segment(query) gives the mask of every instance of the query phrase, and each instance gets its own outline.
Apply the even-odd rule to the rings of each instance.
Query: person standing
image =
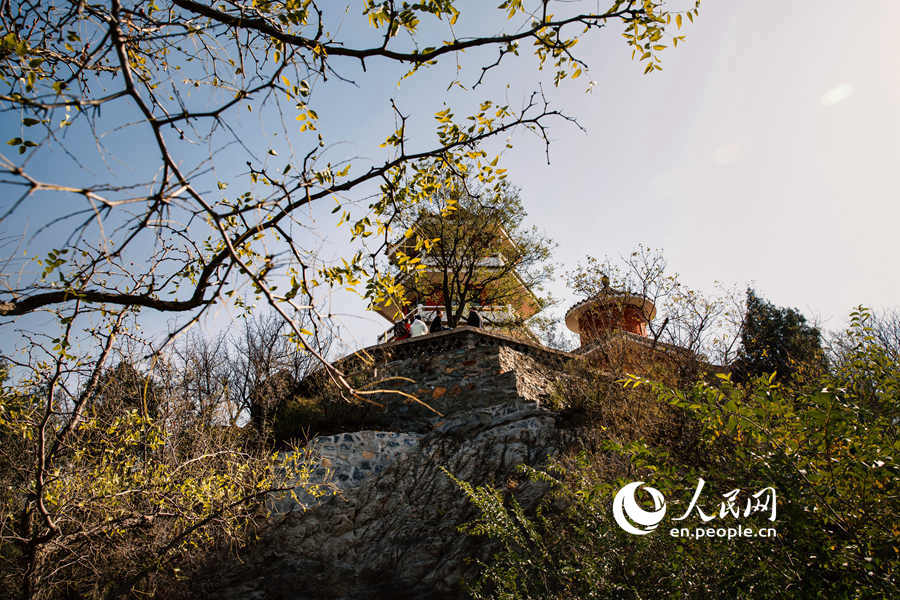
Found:
[[[470,309],[467,319],[467,325],[478,328],[482,327],[482,319],[479,313],[473,309]]]
[[[442,322],[442,310],[438,309],[435,317],[430,324],[429,333],[435,333],[440,331],[444,329]]]

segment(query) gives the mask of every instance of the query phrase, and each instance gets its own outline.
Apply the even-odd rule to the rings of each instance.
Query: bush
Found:
[[[365,405],[358,401],[352,402],[320,396],[307,397],[295,396],[281,402],[272,422],[272,434],[275,442],[279,447],[294,442],[304,442],[311,437],[364,429],[375,424],[375,414],[371,406]]]
[[[554,490],[535,513],[528,515],[494,489],[460,485],[480,510],[480,517],[467,528],[470,533],[489,536],[500,542],[502,550],[483,566],[482,577],[472,585],[475,598],[793,597],[890,598],[900,595],[898,528],[900,521],[900,440],[900,367],[868,331],[869,314],[861,308],[852,315],[848,338],[856,341],[841,367],[801,381],[779,383],[774,373],[737,384],[727,375],[677,388],[633,376],[625,379],[627,390],[645,389],[690,421],[684,431],[696,433],[694,453],[678,452],[686,440],[664,440],[651,429],[642,440],[608,439],[598,448],[559,461],[545,472],[532,471],[532,476],[554,482]],[[642,537],[624,533],[611,519],[610,503],[614,494],[628,481],[646,481],[666,497],[670,517],[683,512],[701,476],[707,483],[700,503],[707,514],[716,513],[712,499],[735,489],[754,491],[773,486],[777,496],[777,538],[684,539],[667,535],[665,520],[658,530]],[[752,515],[747,525],[760,526],[762,522]],[[622,432],[614,422],[609,431]],[[692,528],[700,521],[685,521]]]
[[[136,381],[130,368],[107,372],[102,393],[81,416],[62,405],[54,405],[41,388],[6,383],[0,393],[0,447],[0,588],[28,598],[112,598],[153,594],[160,589],[168,589],[213,553],[235,551],[265,522],[269,493],[302,485],[307,473],[303,462],[281,460],[255,443],[239,428],[209,423],[185,397],[163,394],[166,382],[156,380],[155,418],[136,407],[144,405],[128,392],[123,403],[115,391],[120,388],[115,374],[129,373],[125,383]]]

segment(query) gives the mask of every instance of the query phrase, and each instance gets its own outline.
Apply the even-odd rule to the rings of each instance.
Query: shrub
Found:
[[[677,452],[678,440],[666,440],[649,431],[645,439],[630,441],[609,439],[599,448],[560,460],[545,472],[533,471],[532,476],[553,482],[554,489],[534,514],[527,514],[492,488],[460,484],[481,514],[467,529],[470,533],[491,536],[503,549],[483,565],[482,577],[471,586],[475,598],[795,597],[891,598],[899,595],[900,471],[897,458],[900,447],[900,367],[868,331],[868,312],[861,308],[852,315],[848,338],[856,341],[842,367],[799,381],[780,383],[774,373],[738,384],[725,374],[678,388],[634,376],[624,379],[627,390],[644,389],[685,416],[696,435],[694,453]],[[667,535],[665,524],[647,536],[626,535],[611,519],[611,498],[626,481],[645,481],[662,492],[672,514],[681,513],[701,477],[707,480],[702,509],[710,515],[710,497],[736,489],[757,490],[772,486],[777,496],[777,538],[683,539]]]

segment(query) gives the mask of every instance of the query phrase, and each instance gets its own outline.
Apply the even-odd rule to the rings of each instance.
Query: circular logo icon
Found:
[[[654,530],[665,515],[666,507],[663,495],[656,489],[648,486],[644,488],[650,495],[654,504],[654,511],[646,511],[638,505],[635,497],[637,490],[644,484],[643,480],[627,484],[617,492],[613,500],[613,515],[617,523],[624,531],[636,535],[645,535]]]

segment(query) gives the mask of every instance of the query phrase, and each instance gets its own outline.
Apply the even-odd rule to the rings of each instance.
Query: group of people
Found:
[[[401,340],[424,335],[428,333],[435,333],[448,328],[444,326],[442,311],[438,309],[435,316],[429,325],[422,321],[416,313],[412,314],[408,316],[394,325],[394,340]],[[470,326],[477,327],[482,327],[482,319],[479,313],[474,310],[470,310],[465,323]]]

